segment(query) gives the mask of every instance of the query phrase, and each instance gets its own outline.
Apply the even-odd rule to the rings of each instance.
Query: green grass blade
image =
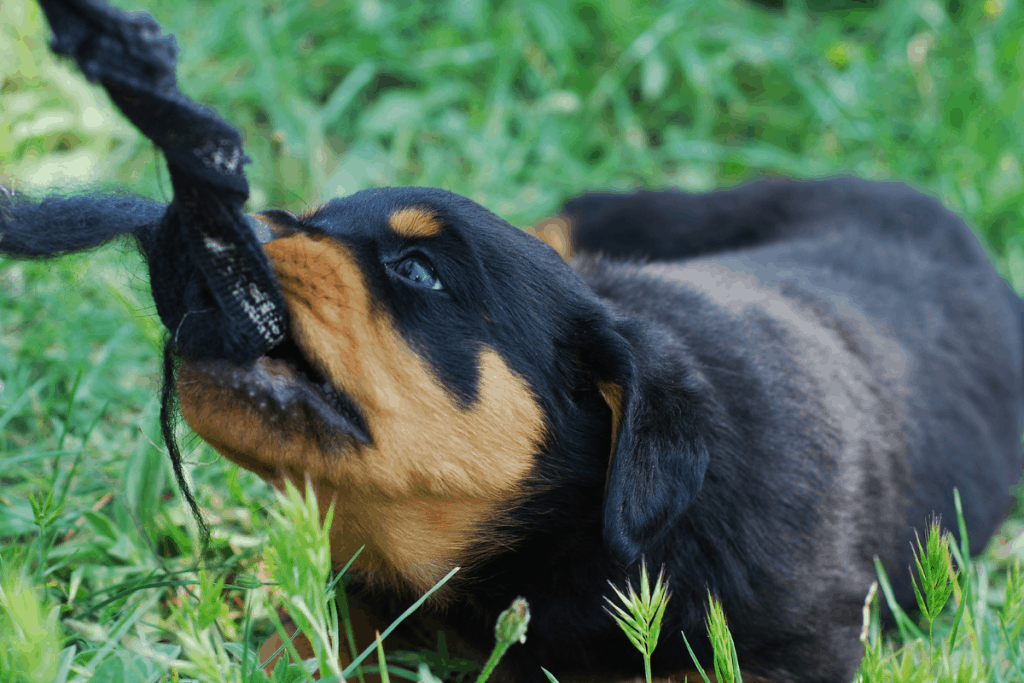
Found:
[[[451,579],[460,568],[455,566],[451,571],[400,615],[391,625],[389,625],[381,635],[381,638],[385,638],[403,621],[414,612],[435,592]],[[350,677],[355,668],[376,648],[374,643],[365,649],[355,660],[344,669],[343,676],[346,678]]]
[[[963,563],[961,566],[964,573],[969,573],[971,568],[971,562],[970,547],[968,533],[963,511],[961,499],[958,488],[953,489],[955,509],[957,516],[958,527],[960,535],[960,558]]]
[[[876,555],[874,561],[879,582],[887,601],[905,643],[914,638],[925,640],[925,635],[910,619],[895,600],[895,596],[880,560]]]
[[[709,678],[705,673],[686,637],[685,632],[680,631],[681,634],[684,640],[684,643],[698,672],[701,676],[704,682],[705,683],[711,683]]]
[[[36,392],[49,381],[47,377],[39,380],[27,389],[16,399],[13,402],[3,415],[0,415],[0,431],[2,431],[9,421],[18,415],[23,406],[30,401],[32,394]]]
[[[554,675],[550,673],[547,669],[541,667],[542,671],[550,683],[559,683],[559,682]]]
[[[1021,665],[1020,656],[1021,643],[1013,641],[1008,632],[1004,621],[1001,614],[997,616],[1001,634],[1007,646],[1004,651],[1007,653],[1021,683],[1024,683],[1024,670]]]
[[[950,651],[954,648],[956,643],[956,639],[965,609],[968,602],[970,591],[969,587],[970,581],[969,576],[964,575],[964,586],[961,592],[961,596],[950,631],[947,641]]]
[[[383,642],[379,631],[376,635],[376,650],[379,664],[378,668],[382,683],[390,683],[390,678],[385,658],[385,653],[383,647]]]
[[[73,411],[73,408],[81,381],[84,374],[84,367],[79,367],[74,381],[68,394],[67,403],[65,407],[65,417],[61,425],[60,435],[58,441],[58,449],[63,449],[64,442],[67,435],[69,426]],[[55,474],[55,478],[59,468],[60,457],[58,457],[54,466]]]

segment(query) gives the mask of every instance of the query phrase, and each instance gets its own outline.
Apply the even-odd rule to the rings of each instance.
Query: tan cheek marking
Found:
[[[297,344],[320,363],[334,385],[344,390],[362,411],[374,443],[353,453],[319,453],[300,442],[286,444],[294,452],[263,448],[262,460],[283,476],[300,479],[309,472],[324,508],[334,499],[336,505],[331,551],[337,561],[346,561],[361,545],[367,545],[357,564],[382,580],[399,579],[425,590],[457,563],[467,561],[470,541],[481,540],[502,511],[522,494],[522,483],[528,477],[545,434],[543,414],[523,379],[512,372],[494,350],[482,349],[479,358],[480,375],[478,397],[470,409],[462,409],[436,380],[429,365],[410,349],[385,316],[375,313],[358,264],[347,250],[329,239],[295,234],[266,245],[291,315],[292,333]]]
[[[567,262],[571,261],[576,252],[572,243],[572,222],[566,217],[561,215],[546,220],[524,231],[532,235],[555,249],[562,258]]]
[[[409,238],[427,237],[439,234],[442,228],[440,221],[430,212],[421,208],[412,207],[400,209],[391,214],[389,221],[392,229],[401,236]]]

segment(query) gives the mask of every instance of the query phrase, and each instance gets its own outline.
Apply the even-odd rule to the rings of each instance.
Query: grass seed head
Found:
[[[921,582],[921,589],[912,574],[912,581],[919,608],[927,620],[931,623],[937,617],[945,605],[959,578],[960,572],[953,569],[950,547],[950,535],[942,532],[940,520],[933,519],[924,544],[917,538],[917,546],[914,550],[915,562]]]

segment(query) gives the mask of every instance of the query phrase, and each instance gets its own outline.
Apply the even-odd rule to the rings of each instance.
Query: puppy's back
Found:
[[[952,488],[960,488],[973,553],[980,552],[1012,504],[1024,461],[1020,444],[1024,406],[1024,349],[1021,326],[1023,303],[997,274],[977,238],[959,218],[935,200],[901,184],[835,179],[816,182],[766,181],[700,196],[678,192],[601,193],[586,195],[567,204],[564,216],[571,225],[573,246],[578,251],[675,268],[681,278],[701,279],[700,268],[735,273],[797,307],[839,338],[848,353],[859,359],[873,376],[883,405],[879,420],[890,422],[903,441],[907,527],[897,533],[895,558],[888,563],[901,604],[914,605],[907,569],[914,527],[923,531],[931,514],[940,515],[946,527],[956,530]],[[645,306],[639,299],[629,305]]]

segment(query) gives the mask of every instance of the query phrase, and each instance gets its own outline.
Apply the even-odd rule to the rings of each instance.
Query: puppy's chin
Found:
[[[331,450],[352,440],[365,445],[371,442],[365,421],[351,398],[313,371],[285,358],[262,357],[249,366],[236,366],[224,360],[184,362],[182,370],[188,372],[190,381],[201,383],[207,391],[214,385],[231,394],[224,397],[230,404],[247,406],[263,414],[263,419],[281,430],[303,428],[312,431],[324,450]]]
[[[422,444],[433,456],[433,462],[411,461],[408,453],[386,453],[390,441],[385,432],[381,444],[372,440],[374,414],[366,422],[355,408],[350,409],[333,393],[315,384],[288,363],[264,357],[250,367],[242,368],[220,361],[183,362],[177,378],[183,416],[194,430],[224,456],[281,489],[287,479],[302,488],[307,477],[314,486],[323,516],[332,502],[335,507],[331,531],[332,559],[340,566],[364,548],[353,568],[369,582],[421,592],[430,588],[453,567],[470,565],[510,542],[493,531],[522,494],[520,487],[528,471],[529,460],[522,471],[496,467],[471,472],[465,468],[481,466],[463,448],[450,452],[441,444]],[[464,417],[469,420],[479,411],[469,410]],[[432,433],[420,431],[420,439],[429,439]],[[471,437],[475,430],[458,430]]]

